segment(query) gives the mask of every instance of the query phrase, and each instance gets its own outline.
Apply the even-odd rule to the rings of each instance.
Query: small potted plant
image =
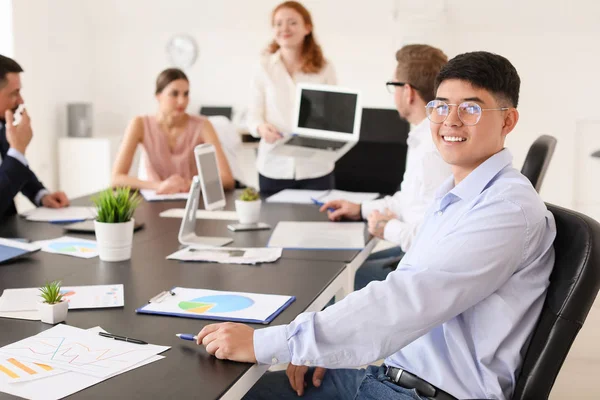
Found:
[[[130,259],[131,257],[134,224],[133,213],[140,203],[141,199],[136,190],[133,194],[128,186],[114,190],[109,188],[92,199],[97,210],[97,217],[94,222],[95,226],[95,231],[99,255],[100,259],[104,261],[121,261]]]
[[[68,302],[64,299],[61,293],[61,281],[55,281],[50,283],[47,283],[39,289],[41,293],[42,302],[38,303],[38,308],[41,321],[50,324],[56,324],[66,320],[68,309]]]
[[[237,214],[239,219],[240,223],[245,224],[251,224],[259,222],[260,214],[261,202],[262,202],[258,193],[255,189],[251,188],[246,188],[242,193],[240,197],[235,201]]]

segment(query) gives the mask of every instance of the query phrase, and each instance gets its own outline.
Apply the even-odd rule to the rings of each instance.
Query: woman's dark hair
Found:
[[[158,76],[156,82],[156,89],[155,94],[160,94],[171,82],[182,79],[188,82],[189,81],[185,73],[181,70],[177,68],[170,68],[161,72]]]

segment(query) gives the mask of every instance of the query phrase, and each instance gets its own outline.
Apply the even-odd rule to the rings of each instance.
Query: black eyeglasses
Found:
[[[413,89],[418,90],[418,88],[411,84],[406,82],[399,82],[387,81],[386,84],[387,91],[392,94],[394,93],[394,87],[396,86],[401,87],[407,85],[411,86]]]

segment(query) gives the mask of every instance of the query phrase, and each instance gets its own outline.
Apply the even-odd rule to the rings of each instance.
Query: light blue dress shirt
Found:
[[[556,233],[554,218],[527,179],[511,165],[512,155],[506,148],[484,162],[455,187],[452,176],[441,186],[411,249],[385,281],[372,283],[321,312],[300,314],[290,325],[255,330],[254,349],[258,362],[272,364],[290,362],[294,364],[338,368],[362,366],[386,357],[386,364],[404,369],[459,398],[480,398],[509,399],[512,395],[526,345],[540,314],[554,263],[553,243]]]

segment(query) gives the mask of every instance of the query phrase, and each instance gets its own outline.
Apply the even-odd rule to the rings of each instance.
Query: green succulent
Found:
[[[61,293],[61,281],[55,281],[50,283],[47,282],[44,286],[39,289],[41,293],[40,295],[45,303],[51,304],[55,304],[60,303],[63,297]]]
[[[122,187],[114,190],[110,188],[103,191],[93,198],[91,198],[97,210],[97,221],[103,223],[122,223],[130,221],[133,216],[135,209],[139,206],[141,199],[137,191],[132,192],[129,187]]]
[[[246,201],[255,201],[260,199],[260,195],[259,194],[255,189],[251,188],[246,188],[242,193],[239,198],[239,200]]]

